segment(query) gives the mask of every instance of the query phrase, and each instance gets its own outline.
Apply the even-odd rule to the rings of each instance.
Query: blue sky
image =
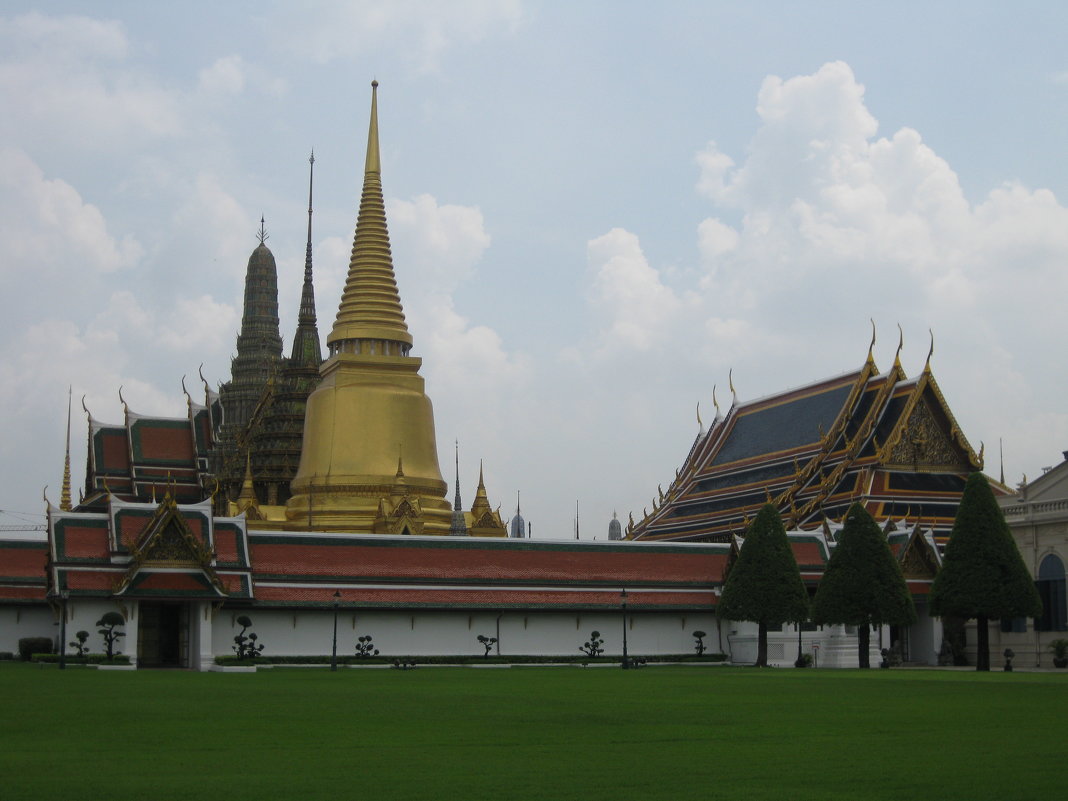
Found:
[[[239,322],[243,275],[262,213],[279,266],[283,337],[293,336],[303,264],[308,150],[316,148],[315,272],[320,331],[325,339],[336,311],[358,206],[371,79],[379,79],[383,174],[398,282],[436,415],[441,464],[451,482],[451,442],[459,438],[462,492],[469,502],[482,458],[490,497],[510,517],[518,490],[536,537],[571,536],[577,500],[584,537],[605,536],[613,510],[637,515],[672,478],[697,432],[695,406],[711,421],[713,385],[726,412],[728,371],[743,401],[857,368],[865,358],[873,317],[878,365],[889,368],[902,325],[906,373],[921,371],[934,330],[936,376],[969,441],[986,444],[987,472],[997,476],[1000,438],[1010,484],[1057,462],[1068,444],[1063,307],[1068,288],[1068,212],[1066,11],[1052,3],[670,3],[653,10],[645,3],[411,2],[209,4],[4,3],[0,19],[0,277],[5,306],[0,374],[2,509],[30,520],[42,513],[41,489],[58,501],[67,386],[103,421],[121,421],[118,386],[136,413],[178,415],[200,364],[213,384],[226,378]],[[85,416],[73,417],[75,485],[84,476]]]

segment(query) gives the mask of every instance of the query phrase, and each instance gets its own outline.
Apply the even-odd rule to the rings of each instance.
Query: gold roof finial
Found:
[[[876,326],[873,318],[870,319],[872,330],[872,334],[867,357],[867,363],[874,363],[873,350],[876,340]]]
[[[72,392],[72,388],[69,387],[68,394],[68,409],[66,435],[66,441],[65,460],[61,492],[60,509],[68,512],[72,510],[71,497],[70,449],[70,427]]]
[[[735,388],[733,384],[733,367],[729,371],[729,387],[731,391],[732,395],[732,405],[737,405],[737,394]]]
[[[704,434],[704,428],[702,420],[700,414],[700,403],[698,400],[696,408],[696,413],[697,421],[699,425],[699,434]]]
[[[899,343],[895,353],[894,364],[895,368],[901,369],[900,355],[903,348],[903,331],[899,322],[897,326],[899,330]]]
[[[122,392],[122,385],[119,386],[118,392],[118,396],[121,403],[124,409],[124,412],[127,416],[130,412],[129,408],[124,398]]]
[[[930,340],[930,345],[929,352],[925,364],[924,371],[925,373],[930,371],[930,365],[931,359],[933,355],[934,349],[934,341],[933,330],[929,328]]]
[[[712,399],[714,407],[716,411],[715,418],[718,421],[720,418],[720,408],[716,396],[716,386],[714,384],[712,394]]]

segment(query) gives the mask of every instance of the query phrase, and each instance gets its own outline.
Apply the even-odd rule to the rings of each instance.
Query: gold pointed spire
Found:
[[[60,509],[68,512],[72,510],[71,497],[70,449],[70,427],[72,388],[69,388],[68,397],[68,411],[66,435],[65,463],[64,468],[61,492]]]
[[[366,154],[364,184],[347,279],[333,329],[327,339],[332,354],[338,351],[353,352],[365,342],[369,353],[381,353],[386,343],[401,343],[398,352],[387,355],[406,355],[413,340],[407,328],[394,273],[382,190],[377,113],[377,81],[373,81],[371,111]]]
[[[491,511],[491,506],[488,500],[488,496],[484,481],[482,460],[480,460],[480,468],[478,485],[476,491],[475,498],[472,504],[471,510],[472,516],[477,522],[482,515]]]

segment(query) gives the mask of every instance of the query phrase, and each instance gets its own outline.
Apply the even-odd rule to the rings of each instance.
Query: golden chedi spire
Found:
[[[381,500],[389,500],[396,487],[398,448],[404,455],[403,480],[412,505],[420,509],[425,523],[423,534],[448,534],[452,510],[445,499],[447,488],[439,469],[432,405],[418,371],[422,360],[409,355],[413,340],[407,328],[394,274],[382,192],[377,114],[377,82],[373,82],[363,190],[347,279],[334,325],[328,338],[329,356],[320,366],[321,383],[308,398],[301,458],[286,511],[288,528],[374,532]]]
[[[412,344],[412,338],[407,328],[394,273],[382,189],[377,117],[377,80],[371,84],[373,89],[363,190],[348,274],[334,327],[327,340],[332,353],[336,345],[347,341],[364,340]]]

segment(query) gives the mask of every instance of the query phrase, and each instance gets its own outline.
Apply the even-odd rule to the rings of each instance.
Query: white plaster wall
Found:
[[[47,605],[34,606],[0,606],[0,651],[10,651],[17,654],[19,638],[33,636],[51,638],[58,652],[61,626],[58,615]],[[67,602],[66,643],[76,641],[76,633],[80,630],[88,631],[87,648],[92,653],[104,653],[103,637],[99,634],[96,623],[106,611],[124,611],[113,602],[81,599]],[[131,633],[130,620],[127,624],[122,630],[127,633],[117,641],[116,652],[136,656],[136,629]],[[74,649],[66,644],[67,654],[74,654]]]
[[[59,632],[58,619],[47,605],[5,605],[0,608],[0,651],[12,652],[17,658],[18,650],[18,639],[26,637],[51,637],[54,642],[58,641]]]
[[[943,637],[943,630],[940,618],[933,618],[927,612],[926,603],[918,603],[916,606],[918,621],[909,627],[909,661],[935,666],[938,664],[938,656]]]
[[[358,636],[370,635],[383,656],[480,655],[485,652],[477,636],[497,637],[501,655],[581,655],[581,647],[595,630],[600,632],[606,654],[622,654],[622,613],[512,611],[504,612],[410,610],[356,611],[342,609],[338,615],[338,655],[352,655]],[[216,655],[232,654],[233,638],[240,630],[236,617],[248,614],[266,655],[330,655],[333,635],[333,609],[296,611],[235,609],[218,612],[211,628],[212,647]],[[705,640],[709,653],[718,651],[713,613],[693,614],[641,612],[628,616],[628,652],[633,655],[683,654],[695,652],[692,631],[700,629],[710,634]]]

